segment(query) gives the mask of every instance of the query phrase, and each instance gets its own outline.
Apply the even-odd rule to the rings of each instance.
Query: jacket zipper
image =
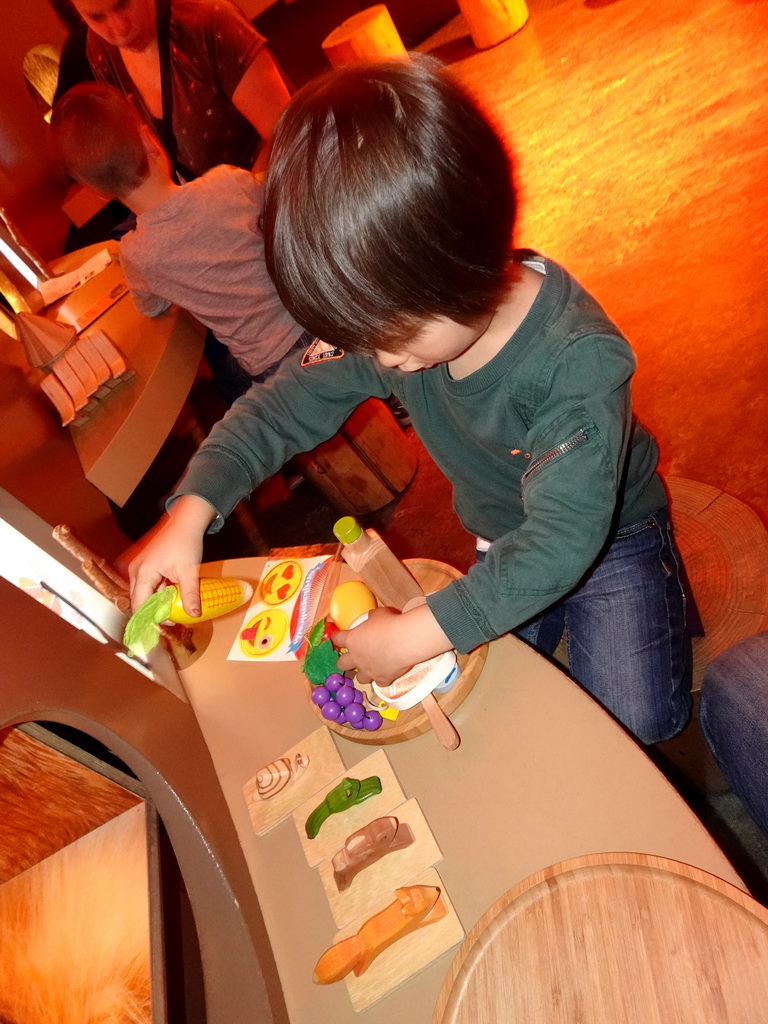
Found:
[[[523,473],[520,483],[520,496],[522,501],[524,487],[531,477],[551,462],[574,449],[584,442],[588,440],[588,435],[583,427],[576,434],[567,440],[557,445],[542,455]]]

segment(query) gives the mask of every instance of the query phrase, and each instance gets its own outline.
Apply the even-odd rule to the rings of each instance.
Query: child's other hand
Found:
[[[382,608],[374,610],[363,623],[353,629],[336,632],[333,637],[334,646],[346,648],[347,653],[340,655],[337,665],[340,671],[357,670],[358,681],[363,684],[375,681],[381,686],[387,686],[417,663],[451,649],[452,645],[440,628],[426,604],[401,614],[392,609]]]
[[[379,608],[369,613],[367,620],[352,629],[336,632],[333,637],[334,646],[346,649],[347,653],[341,654],[338,660],[339,671],[357,670],[357,678],[360,683],[368,683],[375,680],[382,685],[387,684],[409,669],[413,663],[403,651],[401,640],[403,615],[390,608]]]
[[[202,499],[192,496],[184,496],[174,503],[171,510],[148,536],[147,541],[130,564],[129,569],[132,608],[136,610],[157,588],[170,582],[177,585],[186,612],[193,617],[200,616],[199,567],[202,556],[202,539],[206,529],[215,516],[215,511]]]

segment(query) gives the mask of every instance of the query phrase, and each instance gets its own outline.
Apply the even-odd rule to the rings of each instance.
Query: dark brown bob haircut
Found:
[[[65,93],[54,107],[51,118],[52,140],[56,155],[71,177],[109,198],[122,199],[144,182],[149,172],[149,164],[141,133],[142,120],[130,102],[119,90],[102,83],[86,82],[77,84]]]
[[[516,204],[510,159],[501,140],[479,108],[436,60],[414,54],[411,59],[388,59],[350,65],[311,81],[292,98],[275,131],[266,183],[263,221],[267,266],[284,304],[298,322],[326,341],[351,351],[398,350],[428,321],[443,316],[467,326],[484,321],[497,306],[507,286]]]

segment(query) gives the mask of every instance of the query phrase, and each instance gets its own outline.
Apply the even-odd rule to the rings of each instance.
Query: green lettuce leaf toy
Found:
[[[131,655],[144,659],[157,644],[160,636],[159,624],[168,619],[172,606],[178,595],[178,589],[174,584],[156,591],[137,609],[128,621],[124,631],[123,642]]]
[[[325,638],[326,619],[324,618],[317,622],[306,635],[308,646],[306,654],[302,664],[302,670],[310,683],[314,686],[320,685],[325,682],[327,676],[336,671],[339,654],[329,638]]]

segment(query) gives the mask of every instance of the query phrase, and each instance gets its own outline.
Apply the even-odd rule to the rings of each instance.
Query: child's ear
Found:
[[[164,151],[162,146],[156,136],[147,125],[142,124],[139,128],[141,136],[142,143],[146,152],[149,157],[157,156],[163,154],[164,156]]]

